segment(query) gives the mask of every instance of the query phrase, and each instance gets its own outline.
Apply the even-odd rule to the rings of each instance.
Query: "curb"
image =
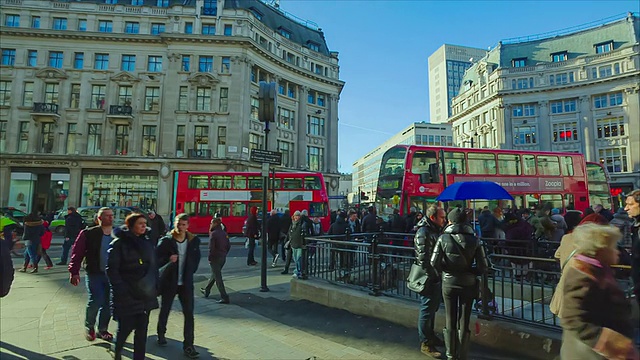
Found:
[[[319,280],[305,280],[291,279],[291,298],[298,300],[306,300],[329,307],[341,309],[360,315],[377,318],[411,328],[417,328],[417,322],[419,310],[419,304],[407,300],[383,296],[372,296],[365,292],[330,284]],[[472,342],[491,348],[504,350],[533,359],[548,360],[555,360],[559,355],[561,344],[561,333],[554,331],[496,319],[492,320],[485,320],[477,318],[476,314],[472,314],[471,320]],[[445,322],[444,311],[440,310],[436,315],[436,329],[443,329]]]

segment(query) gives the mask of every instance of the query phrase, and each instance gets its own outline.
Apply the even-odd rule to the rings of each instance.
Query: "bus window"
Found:
[[[574,174],[573,160],[572,157],[568,156],[564,156],[562,159],[562,171],[563,175],[568,176],[573,176]]]
[[[499,154],[498,159],[499,173],[506,175],[521,175],[521,164],[520,155],[514,154]]]
[[[496,174],[496,160],[494,154],[484,153],[467,153],[469,169],[469,174]]]
[[[400,147],[396,148],[393,148],[387,151],[384,155],[381,163],[380,176],[395,175],[400,175],[403,173],[403,169],[405,165],[406,148]]]
[[[210,177],[211,184],[211,188],[214,189],[231,189],[231,176],[221,175],[214,175]]]
[[[430,164],[437,164],[436,155],[435,151],[416,151],[412,157],[412,164],[411,169],[412,173],[417,174],[429,173],[429,168]]]
[[[523,170],[524,175],[536,175],[535,155],[523,155],[523,159],[524,171]]]
[[[416,196],[412,196],[410,199],[410,207],[414,207],[424,215],[427,208],[432,204],[438,203],[436,199],[432,197]]]
[[[207,189],[209,188],[208,177],[207,175],[189,175],[188,180],[188,188],[193,189]]]
[[[248,179],[248,188],[251,189],[262,189],[262,177],[258,176],[249,176]]]
[[[184,205],[184,213],[188,214],[190,216],[195,216],[196,214],[196,202],[185,202]]]
[[[209,208],[208,215],[213,216],[217,213],[219,213],[222,217],[226,217],[229,216],[230,212],[230,204],[228,203],[214,202],[210,202],[209,204]]]
[[[318,176],[312,176],[310,177],[305,177],[304,180],[304,185],[305,189],[310,190],[321,190],[322,188],[321,182]]]
[[[526,206],[529,208],[535,208],[537,209],[539,202],[539,198],[540,198],[539,194],[526,194],[525,197],[526,202]]]
[[[309,204],[309,217],[317,217],[328,216],[327,211],[328,207],[326,203],[318,202],[313,202]]]
[[[540,200],[542,204],[550,203],[551,204],[553,208],[563,209],[563,196],[560,194],[543,194],[540,196]]]
[[[247,189],[247,177],[242,175],[235,175],[233,179],[233,188],[236,189]]]
[[[564,205],[565,203],[566,210],[575,210],[575,203],[574,196],[575,195],[566,193],[565,195],[564,193]]]
[[[302,183],[302,179],[300,178],[283,178],[283,189],[292,190],[296,190],[301,189],[303,188]]]
[[[457,174],[466,174],[466,169],[465,156],[463,152],[445,152],[446,174],[456,175]]]
[[[557,156],[546,156],[538,155],[538,175],[553,175],[555,176],[560,175],[560,166],[559,161]]]
[[[208,216],[209,214],[209,203],[207,202],[202,202],[198,203],[198,210],[197,215],[202,217],[203,216]]]
[[[247,216],[247,204],[245,203],[239,202],[235,202],[231,204],[232,213],[231,217],[232,216],[240,217]]]

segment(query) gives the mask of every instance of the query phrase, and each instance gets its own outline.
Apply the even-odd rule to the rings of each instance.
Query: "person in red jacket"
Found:
[[[49,228],[49,223],[44,220],[43,225],[45,229],[44,235],[41,238],[42,254],[42,258],[45,260],[46,264],[45,270],[49,270],[53,267],[53,263],[51,259],[47,253],[47,251],[50,247],[53,235]]]

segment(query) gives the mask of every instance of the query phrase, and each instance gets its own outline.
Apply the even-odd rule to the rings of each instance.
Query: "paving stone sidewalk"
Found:
[[[88,342],[83,338],[83,328],[86,292],[83,282],[78,288],[68,284],[68,272],[61,266],[49,271],[42,271],[38,274],[18,273],[8,296],[0,300],[0,359],[112,359],[108,344],[102,341]],[[243,308],[241,304],[220,305],[213,298],[205,299],[196,294],[195,345],[202,359],[383,359],[380,355],[362,351],[280,323]],[[169,343],[167,347],[159,347],[155,342],[158,311],[154,310],[151,315],[147,348],[147,359],[182,359],[182,316],[177,298],[169,320],[167,332]],[[257,285],[255,269],[252,274],[241,276],[230,276],[227,286],[233,300],[233,291],[241,291]],[[288,297],[288,284],[285,289],[281,288],[270,293],[256,294],[251,301],[260,301],[260,296]],[[290,278],[271,270],[273,287],[288,283]],[[118,323],[112,322],[109,330],[115,333]],[[126,347],[132,349],[132,334]],[[231,261],[231,270],[238,265]],[[133,355],[128,351],[127,358]]]

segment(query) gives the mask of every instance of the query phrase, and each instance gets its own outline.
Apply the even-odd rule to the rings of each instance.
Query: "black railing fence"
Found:
[[[552,257],[560,243],[548,241],[489,239],[481,239],[490,265],[490,271],[481,279],[480,294],[474,305],[480,317],[490,319],[494,317],[546,327],[557,328],[560,324],[555,315],[550,312],[549,305],[560,276],[560,264]],[[332,235],[308,237],[308,272],[309,276],[335,284],[365,291],[374,296],[383,295],[418,301],[419,295],[407,289],[406,281],[415,258],[413,243],[413,234],[383,233]],[[630,297],[632,292],[630,279],[620,278],[620,284]]]

